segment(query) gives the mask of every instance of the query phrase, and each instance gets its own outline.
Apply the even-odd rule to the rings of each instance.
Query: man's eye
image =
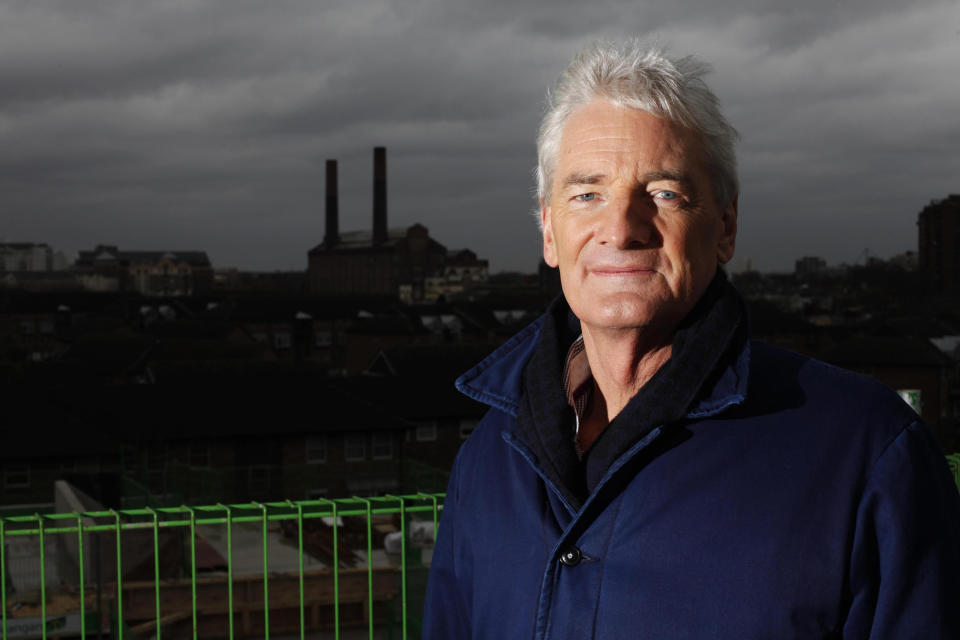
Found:
[[[679,194],[675,192],[667,190],[662,190],[655,193],[654,196],[661,199],[666,200],[674,200],[679,198]]]
[[[595,200],[597,194],[592,192],[590,193],[586,193],[577,195],[574,199],[580,202],[589,202]]]

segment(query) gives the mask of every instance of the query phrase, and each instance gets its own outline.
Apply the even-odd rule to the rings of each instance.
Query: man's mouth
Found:
[[[656,270],[652,267],[644,265],[601,265],[588,269],[591,274],[603,276],[621,276],[649,273],[654,273]]]

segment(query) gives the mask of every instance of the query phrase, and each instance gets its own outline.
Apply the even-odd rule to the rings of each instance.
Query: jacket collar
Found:
[[[523,370],[535,351],[547,317],[546,313],[516,334],[500,347],[456,380],[455,385],[458,390],[473,399],[516,417],[523,393]],[[749,327],[745,306],[734,289],[734,293],[743,312],[744,323],[742,335],[729,352],[715,375],[707,384],[708,388],[702,390],[698,400],[687,413],[687,419],[702,418],[717,414],[727,408],[742,403],[746,398],[749,379],[750,348]]]

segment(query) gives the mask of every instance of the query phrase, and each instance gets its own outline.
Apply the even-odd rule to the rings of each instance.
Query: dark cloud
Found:
[[[676,54],[695,53],[715,65],[712,84],[741,133],[742,221],[737,263],[749,257],[760,269],[788,268],[799,254],[820,254],[832,262],[855,260],[865,249],[882,256],[916,247],[915,214],[927,201],[958,189],[960,135],[955,124],[960,88],[954,81],[960,38],[955,2],[842,2],[819,0],[800,5],[763,0],[631,2],[619,1],[535,3],[359,0],[339,6],[307,0],[84,0],[0,0],[0,188],[3,194],[2,239],[43,241],[73,252],[105,241],[132,248],[207,249],[217,265],[260,269],[304,267],[306,251],[322,238],[323,160],[340,159],[342,229],[370,225],[372,146],[388,146],[391,224],[423,223],[448,247],[472,246],[498,269],[534,269],[539,241],[530,212],[535,132],[545,90],[579,47],[595,38],[633,36],[667,45]]]

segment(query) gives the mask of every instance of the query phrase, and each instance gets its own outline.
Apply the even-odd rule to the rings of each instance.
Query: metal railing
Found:
[[[953,475],[954,481],[959,491],[960,489],[960,452],[955,452],[946,456],[949,468]]]
[[[45,638],[66,635],[124,640],[225,637],[341,638],[348,630],[351,638],[418,637],[427,566],[445,495],[420,493],[396,496],[91,511],[0,518],[0,599],[2,639]]]
[[[171,507],[148,506],[137,508],[0,517],[0,640],[70,636],[122,640],[224,638],[351,638],[418,638],[427,571],[445,494],[418,493],[375,497]],[[960,452],[947,455],[949,467],[960,490]]]

